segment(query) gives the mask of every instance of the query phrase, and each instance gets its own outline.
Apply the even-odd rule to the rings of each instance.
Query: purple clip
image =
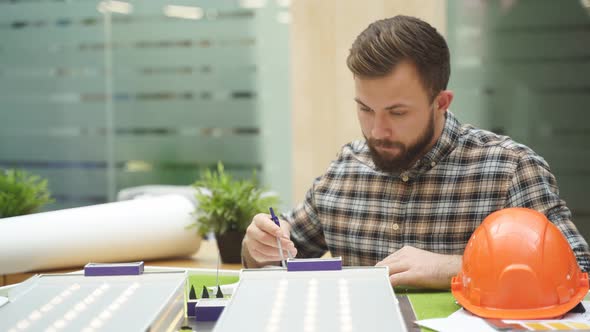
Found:
[[[287,269],[289,272],[296,271],[321,271],[342,270],[342,261],[340,256],[335,258],[305,259],[287,259]]]
[[[197,302],[194,310],[195,316],[195,320],[200,322],[207,321],[217,321],[219,317],[228,303],[228,299],[202,299]]]
[[[192,299],[186,302],[187,304],[186,308],[187,316],[190,317],[194,317],[195,315],[195,307],[197,303],[200,300],[196,300]]]
[[[103,276],[126,275],[141,275],[144,271],[144,261],[139,262],[119,263],[89,263],[85,265],[84,270],[84,276]]]

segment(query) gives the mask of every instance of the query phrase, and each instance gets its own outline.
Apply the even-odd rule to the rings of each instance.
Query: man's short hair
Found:
[[[368,26],[356,39],[352,45],[347,61],[347,65],[354,75],[363,78],[376,78],[385,76],[391,72],[399,62],[410,61],[416,66],[422,83],[432,101],[440,91],[446,89],[450,75],[450,56],[447,43],[434,27],[418,18],[399,15],[394,17],[376,21]]]

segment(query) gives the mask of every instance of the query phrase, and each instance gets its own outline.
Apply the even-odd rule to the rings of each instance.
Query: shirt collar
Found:
[[[420,171],[430,169],[440,162],[455,148],[458,143],[458,140],[460,136],[461,125],[458,120],[451,111],[446,111],[446,118],[444,128],[441,135],[431,150],[424,155],[410,170],[411,171],[415,170]]]

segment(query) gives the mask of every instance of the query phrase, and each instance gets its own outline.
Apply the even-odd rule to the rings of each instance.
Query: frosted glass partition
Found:
[[[290,108],[288,78],[288,8],[277,2],[224,0],[188,1],[86,1],[68,2],[24,0],[0,3],[0,168],[20,167],[47,177],[56,201],[49,210],[112,201],[118,189],[147,184],[189,184],[198,178],[200,170],[222,160],[229,171],[239,177],[250,176],[254,168],[265,185],[280,193],[286,204],[290,204]]]
[[[448,1],[449,24],[448,32],[453,60],[452,66],[451,87],[457,94],[452,108],[463,120],[494,131],[507,134],[533,148],[547,160],[557,178],[563,197],[573,212],[574,221],[590,241],[590,210],[587,198],[590,193],[590,113],[587,106],[590,102],[590,10],[584,7],[588,2],[573,0],[554,1],[550,0],[522,1],[464,1]]]

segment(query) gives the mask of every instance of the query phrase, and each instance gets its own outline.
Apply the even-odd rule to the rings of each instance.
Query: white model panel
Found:
[[[59,331],[93,332],[104,331],[163,331],[181,322],[184,316],[185,291],[187,274],[183,272],[145,273],[141,275],[129,276],[113,276],[85,277],[81,275],[42,275],[23,284],[16,294],[11,295],[10,302],[0,308],[0,331],[44,331],[48,332]]]
[[[334,271],[291,272],[282,269],[262,270],[243,270],[240,277],[240,282],[228,306],[224,311],[215,327],[214,332],[237,331],[293,332],[298,331],[310,332],[317,331],[406,331],[396,298],[390,285],[387,268],[353,268]]]

